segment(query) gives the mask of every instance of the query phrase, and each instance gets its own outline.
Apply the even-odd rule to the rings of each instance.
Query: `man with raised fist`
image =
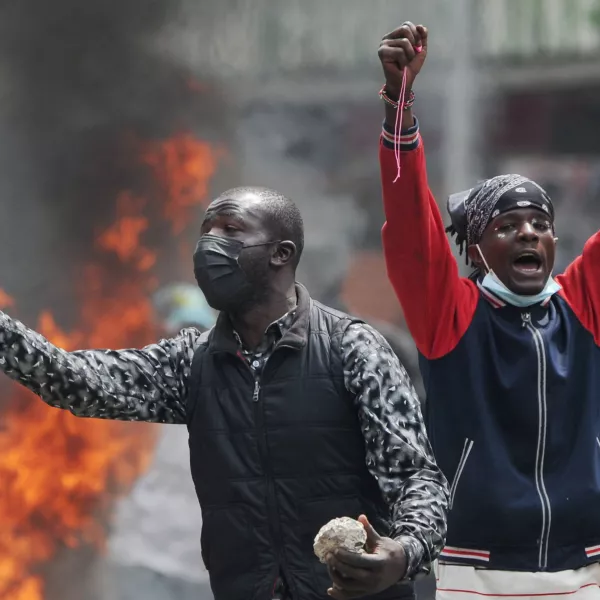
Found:
[[[537,183],[517,174],[495,176],[449,198],[450,232],[474,268],[471,277],[460,278],[438,206],[428,187],[424,148],[412,110],[414,82],[427,57],[428,30],[407,22],[384,38],[378,50],[386,81],[381,93],[386,113],[379,149],[386,222],[383,228],[383,242],[389,275],[418,348],[427,395],[427,427],[438,461],[451,484],[447,544],[441,553],[437,573],[438,598],[447,599],[486,597],[536,598],[546,596],[600,598],[600,232],[587,241],[582,254],[560,276],[552,277],[556,243],[553,201]]]

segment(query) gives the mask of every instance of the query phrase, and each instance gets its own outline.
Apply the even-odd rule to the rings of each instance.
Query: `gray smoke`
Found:
[[[201,73],[193,73],[176,61],[163,47],[159,53],[152,44],[159,32],[178,19],[178,0],[97,0],[85,3],[78,0],[21,0],[4,4],[0,16],[0,200],[2,207],[0,234],[5,251],[0,259],[1,285],[19,299],[19,314],[31,318],[38,310],[41,297],[48,306],[69,306],[81,259],[89,256],[94,234],[109,221],[117,191],[128,188],[139,189],[148,184],[125,140],[128,134],[141,139],[161,139],[184,129],[215,140],[227,134],[226,111],[216,85]],[[189,85],[192,79],[202,79],[208,91],[200,94]]]
[[[82,266],[94,256],[93,238],[113,220],[115,200],[120,190],[131,189],[140,194],[152,193],[153,182],[141,165],[128,139],[161,140],[185,130],[205,140],[227,143],[230,129],[228,108],[210,74],[190,71],[162,47],[159,52],[152,43],[161,30],[177,22],[179,7],[178,0],[22,0],[3,4],[0,16],[0,201],[2,205],[0,229],[3,250],[0,254],[0,287],[16,298],[17,306],[10,311],[32,326],[42,306],[51,309],[61,326],[69,328],[71,315],[76,315],[77,285]],[[43,567],[48,583],[47,600],[74,598],[116,598],[116,592],[102,592],[111,574],[95,552],[81,549],[61,552],[54,563]],[[159,267],[164,279],[192,271],[172,252],[166,226],[149,233],[164,262]],[[151,597],[152,590],[138,589],[139,597]],[[199,530],[191,533],[194,545],[198,544]],[[119,267],[115,261],[114,275],[119,278]],[[181,470],[187,469],[187,459],[183,459]],[[201,82],[201,92],[193,82]]]

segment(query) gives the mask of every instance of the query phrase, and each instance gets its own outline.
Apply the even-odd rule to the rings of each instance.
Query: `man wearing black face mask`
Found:
[[[329,594],[338,599],[361,597],[395,600],[413,596],[411,577],[428,569],[444,544],[448,487],[432,456],[417,397],[407,375],[383,337],[364,323],[312,301],[306,289],[294,280],[303,245],[303,224],[297,207],[283,196],[263,188],[238,188],[224,193],[207,209],[194,259],[195,276],[208,302],[221,312],[213,329],[204,334],[191,327],[175,337],[139,350],[66,352],[0,312],[0,365],[7,374],[40,395],[51,406],[67,409],[77,416],[188,424],[192,474],[203,513],[202,550],[216,600],[323,599]],[[328,559],[330,571],[315,558],[312,546],[315,534],[329,519],[342,516],[359,517],[366,529],[368,554],[337,553]]]

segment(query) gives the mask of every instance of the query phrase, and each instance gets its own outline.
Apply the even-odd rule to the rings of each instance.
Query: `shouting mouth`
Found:
[[[542,260],[538,253],[534,251],[526,251],[521,253],[514,259],[513,264],[514,268],[521,273],[528,274],[537,273],[542,267]]]

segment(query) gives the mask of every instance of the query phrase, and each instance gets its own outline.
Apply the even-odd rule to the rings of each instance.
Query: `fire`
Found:
[[[2,309],[14,306],[14,301],[12,297],[7,294],[4,290],[0,289],[0,309]]]
[[[91,419],[77,419],[66,411],[50,408],[23,388],[10,384],[11,404],[2,416],[0,432],[0,524],[0,600],[44,600],[44,582],[39,568],[52,559],[61,546],[76,547],[81,544],[94,544],[102,548],[106,527],[96,516],[108,512],[116,494],[125,491],[146,467],[151,457],[154,429],[149,426]],[[151,214],[168,218],[173,232],[183,232],[193,205],[205,201],[209,180],[217,168],[219,152],[188,134],[164,141],[149,143],[140,160],[150,167],[164,194],[156,194],[155,206],[127,189],[115,200],[115,220],[100,232],[94,244],[99,256],[85,270],[81,283],[78,326],[71,331],[63,331],[49,310],[41,311],[37,325],[39,331],[58,346],[66,349],[141,346],[156,339],[153,310],[147,296],[156,282],[151,273],[157,250],[144,246],[144,234],[153,226]],[[0,289],[0,307],[12,306],[12,299]],[[115,259],[120,262],[119,270],[110,262]]]
[[[140,271],[146,271],[154,266],[157,254],[140,244],[140,237],[148,229],[149,221],[147,217],[143,216],[142,212],[146,203],[144,199],[133,196],[130,192],[123,192],[117,199],[117,209],[118,219],[113,225],[101,234],[98,240],[99,246],[105,250],[114,252],[122,262],[134,261]]]
[[[164,216],[170,223],[174,234],[181,233],[189,223],[190,209],[206,199],[208,189],[207,184],[215,172],[219,159],[225,155],[222,148],[215,149],[208,143],[196,139],[190,134],[184,133],[175,136],[166,142],[151,144],[143,156],[144,161],[154,169],[169,201],[164,204]]]

